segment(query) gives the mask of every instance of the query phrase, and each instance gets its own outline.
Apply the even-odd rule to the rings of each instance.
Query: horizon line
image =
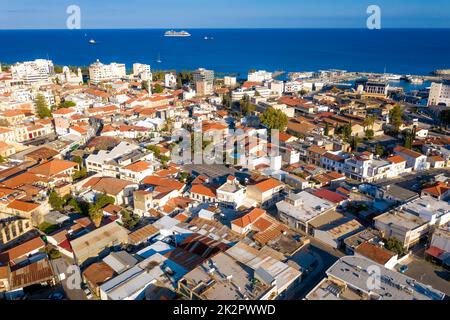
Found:
[[[275,29],[282,30],[357,30],[380,31],[385,29],[390,30],[446,30],[450,29],[450,25],[449,27],[384,27],[380,29],[369,30],[365,27],[223,27],[219,28],[215,27],[129,27],[117,28],[113,27],[95,28],[82,28],[78,29],[56,28],[0,28],[0,31],[72,31],[95,30],[160,30],[175,29],[198,30],[271,30]]]

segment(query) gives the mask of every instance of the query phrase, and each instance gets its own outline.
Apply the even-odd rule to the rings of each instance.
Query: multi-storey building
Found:
[[[25,84],[32,84],[45,83],[49,82],[49,77],[54,74],[54,69],[53,62],[49,60],[41,59],[35,59],[37,60],[18,63],[10,68],[11,70],[13,81],[18,82],[22,82]]]
[[[118,80],[126,76],[126,71],[125,64],[115,63],[115,62],[108,64],[104,64],[97,60],[96,62],[90,65],[89,69],[89,73],[90,79],[92,83],[98,83],[104,81],[109,81]]]
[[[436,105],[441,105],[450,106],[450,83],[446,82],[448,83],[432,83],[430,90],[428,102],[427,106]]]

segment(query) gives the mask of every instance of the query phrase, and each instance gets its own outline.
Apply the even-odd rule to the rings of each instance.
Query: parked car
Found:
[[[48,299],[53,300],[61,300],[65,297],[64,296],[61,292],[54,292],[49,295]]]
[[[408,270],[408,266],[406,265],[401,265],[398,270],[400,273],[404,273]]]

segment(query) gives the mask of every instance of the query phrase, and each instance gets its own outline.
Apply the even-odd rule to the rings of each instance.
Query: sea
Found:
[[[383,29],[379,30],[357,29],[184,29],[192,35],[188,37],[163,37],[166,30],[160,29],[81,30],[0,30],[0,63],[12,63],[40,58],[49,58],[57,65],[86,66],[99,59],[103,63],[117,62],[124,63],[131,69],[133,63],[137,62],[150,64],[153,70],[192,70],[202,67],[215,70],[217,75],[233,75],[244,79],[249,69],[257,69],[286,72],[337,69],[352,71],[422,75],[427,75],[434,70],[450,68],[450,29]],[[89,44],[90,39],[96,40],[96,44]]]

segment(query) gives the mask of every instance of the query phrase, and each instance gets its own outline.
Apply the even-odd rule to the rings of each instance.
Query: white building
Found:
[[[164,77],[164,86],[168,88],[172,88],[176,86],[177,82],[176,76],[172,73],[166,73]]]
[[[407,148],[399,146],[398,146],[394,148],[394,153],[399,155],[405,159],[406,161],[406,168],[410,168],[414,171],[419,171],[426,170],[429,168],[429,164],[427,161],[427,156]]]
[[[61,83],[66,83],[76,85],[82,84],[83,82],[83,78],[82,73],[80,68],[77,69],[77,73],[71,72],[71,71],[68,66],[64,66],[63,69],[62,74],[57,74],[58,78]]]
[[[450,221],[450,206],[447,202],[435,199],[430,196],[423,196],[387,213],[381,215],[374,218],[375,227],[381,232],[385,238],[394,237],[402,242],[406,248],[416,243],[422,238],[429,233],[432,227],[439,227],[444,225]]]
[[[125,64],[115,63],[115,62],[108,64],[104,64],[97,60],[96,62],[90,65],[89,70],[89,74],[91,82],[96,83],[107,81],[113,81],[121,79],[126,77],[126,69]]]
[[[138,145],[133,144],[125,142],[121,142],[120,144],[115,147],[110,151],[104,150],[100,150],[97,154],[93,154],[89,155],[86,159],[86,168],[88,172],[92,172],[101,173],[105,176],[115,176],[119,174],[119,168],[131,164],[131,158],[130,160],[119,165],[118,160],[120,158],[124,158],[126,155],[139,150],[140,149]]]
[[[311,194],[305,191],[295,194],[291,193],[286,199],[277,203],[276,206],[279,214],[280,220],[292,228],[301,230],[308,233],[309,229],[309,222],[315,218],[332,210],[335,206],[334,204]]]
[[[241,185],[237,179],[233,176],[229,176],[226,182],[217,189],[216,192],[217,201],[219,202],[221,206],[228,207],[235,209],[239,208],[245,200],[245,187]]]
[[[253,82],[262,82],[273,79],[272,78],[272,73],[264,70],[258,70],[260,71],[250,72],[248,74],[248,81]]]
[[[49,77],[54,74],[54,66],[52,61],[43,59],[35,59],[37,60],[18,63],[11,68],[12,77],[14,81],[23,81],[24,84],[28,84],[49,83]]]
[[[279,97],[281,97],[284,92],[284,83],[283,81],[275,80],[270,82],[269,83],[269,88],[272,92],[274,94],[278,96]]]
[[[428,102],[427,106],[434,105],[441,105],[450,106],[450,84],[448,83],[432,83],[430,90]]]
[[[345,174],[352,179],[360,181],[369,182],[375,181],[387,178],[390,172],[392,165],[391,163],[385,160],[379,159],[374,159],[373,154],[367,153],[363,153],[363,154],[345,159],[344,165],[343,169]]]
[[[235,87],[237,82],[236,79],[236,77],[226,76],[224,78],[224,85],[227,86],[231,87]]]
[[[139,77],[142,81],[152,81],[152,76],[151,69],[150,65],[138,63],[134,63],[133,66],[133,74],[135,77]]]

